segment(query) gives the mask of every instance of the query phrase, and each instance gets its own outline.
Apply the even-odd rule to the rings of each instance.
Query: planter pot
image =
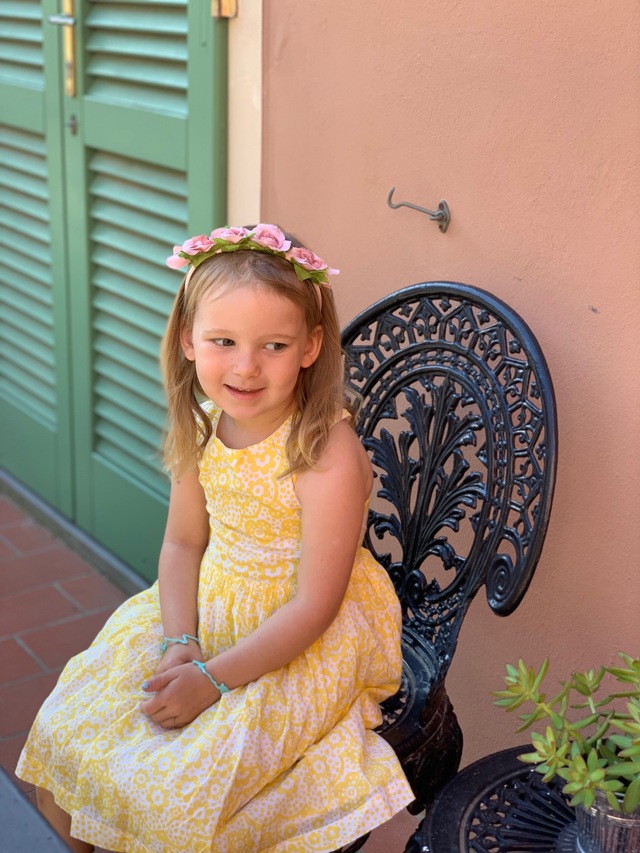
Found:
[[[587,810],[581,807],[576,810],[576,819],[578,828],[577,849],[580,853],[630,853],[634,851],[640,851],[640,809],[629,815],[625,815],[612,809],[609,805],[605,795],[597,792],[596,801],[591,808]]]

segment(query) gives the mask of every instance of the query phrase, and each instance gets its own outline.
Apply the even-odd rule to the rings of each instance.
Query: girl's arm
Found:
[[[159,595],[164,637],[180,637],[184,634],[197,636],[198,621],[197,612],[197,596],[200,562],[208,541],[209,525],[204,493],[198,479],[197,467],[172,483],[167,523],[159,560]],[[187,646],[170,643],[156,672],[161,672],[186,660],[201,659],[196,642],[190,641]]]
[[[361,537],[364,506],[371,490],[372,478],[370,463],[364,449],[348,424],[342,420],[333,428],[328,446],[317,469],[305,471],[297,477],[296,492],[302,508],[302,546],[296,595],[249,635],[234,646],[208,662],[206,668],[216,681],[232,689],[255,680],[266,673],[286,665],[312,644],[333,622],[342,604]],[[195,667],[183,666],[150,680],[148,690],[161,690],[155,698],[146,702],[144,710],[158,722],[169,727],[183,725],[219,698],[217,690]],[[194,707],[189,709],[189,692],[193,695]],[[199,710],[193,714],[197,703]]]

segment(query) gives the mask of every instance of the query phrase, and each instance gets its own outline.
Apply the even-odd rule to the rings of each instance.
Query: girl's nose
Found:
[[[255,354],[251,351],[237,351],[233,366],[233,370],[236,375],[248,377],[256,375],[259,370],[258,360]]]

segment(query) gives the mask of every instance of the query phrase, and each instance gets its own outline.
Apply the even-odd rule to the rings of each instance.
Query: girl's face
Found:
[[[295,389],[301,368],[308,367],[317,359],[322,341],[322,330],[320,326],[309,332],[301,309],[287,298],[257,282],[243,285],[220,295],[210,292],[205,293],[198,304],[192,329],[184,331],[182,343],[186,358],[195,362],[197,376],[206,395],[223,410],[225,439],[256,442],[268,436],[283,423],[293,410]]]

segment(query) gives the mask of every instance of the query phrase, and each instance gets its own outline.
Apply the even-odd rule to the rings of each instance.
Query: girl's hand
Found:
[[[143,689],[147,692],[155,692],[155,695],[143,701],[140,705],[140,709],[155,722],[168,730],[186,726],[220,698],[220,693],[204,674],[191,663],[191,658],[188,663],[183,663],[154,676],[146,682]]]
[[[188,663],[193,660],[205,661],[199,646],[194,641],[191,640],[185,645],[178,643],[169,644],[155,671],[155,675],[158,675],[184,663]]]

